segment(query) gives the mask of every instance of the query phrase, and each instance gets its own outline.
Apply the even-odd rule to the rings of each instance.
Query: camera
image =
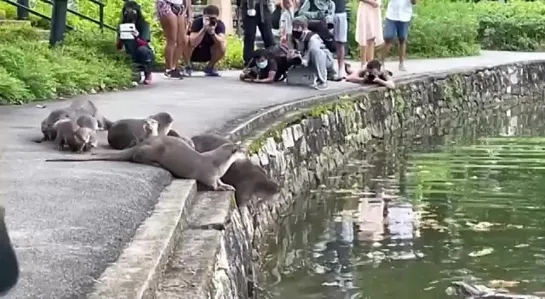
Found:
[[[209,26],[216,26],[217,22],[217,18],[215,17],[209,17],[208,22]]]

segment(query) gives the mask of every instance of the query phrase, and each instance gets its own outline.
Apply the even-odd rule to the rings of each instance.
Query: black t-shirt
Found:
[[[199,17],[193,21],[191,28],[191,33],[197,33],[201,31],[203,29],[204,23],[203,17]],[[201,42],[198,46],[206,45],[207,46],[212,46],[214,43],[213,37],[206,33]],[[225,34],[226,29],[224,24],[221,20],[217,19],[217,23],[215,29],[215,33],[218,34]]]
[[[257,78],[260,79],[264,79],[269,77],[269,72],[274,71],[276,72],[275,79],[276,80],[279,74],[278,70],[278,66],[276,60],[274,59],[269,58],[268,61],[267,65],[264,69],[257,68],[257,65],[255,59],[252,59],[248,66],[248,67],[252,68],[256,68],[258,70],[258,74]]]
[[[335,6],[335,13],[345,13],[346,11],[346,0],[334,0]]]

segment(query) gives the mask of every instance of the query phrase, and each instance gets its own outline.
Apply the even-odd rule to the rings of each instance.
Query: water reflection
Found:
[[[270,295],[275,298],[402,298],[429,299],[446,298],[445,290],[451,280],[473,280],[523,293],[545,290],[545,240],[545,151],[545,132],[545,109],[541,107],[521,107],[478,117],[465,116],[460,125],[448,130],[438,127],[423,128],[403,139],[396,138],[372,145],[364,152],[354,157],[351,163],[310,194],[308,200],[298,202],[292,215],[284,219],[280,231],[268,244],[265,267]]]

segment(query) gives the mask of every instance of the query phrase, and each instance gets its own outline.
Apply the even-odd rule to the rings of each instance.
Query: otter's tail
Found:
[[[134,152],[133,148],[114,153],[98,154],[85,157],[62,158],[54,159],[46,159],[45,162],[69,162],[67,161],[73,162],[96,161],[131,161]]]

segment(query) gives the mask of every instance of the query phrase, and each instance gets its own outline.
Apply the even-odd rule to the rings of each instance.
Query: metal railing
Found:
[[[50,44],[53,45],[63,40],[65,29],[73,30],[74,28],[66,23],[66,17],[68,12],[80,18],[98,25],[100,30],[103,31],[105,27],[110,30],[117,31],[117,28],[104,23],[104,10],[105,4],[98,0],[87,0],[97,5],[99,10],[99,20],[95,19],[68,8],[68,0],[39,0],[52,6],[52,15],[48,16],[35,10],[30,7],[29,0],[0,0],[4,2],[17,7],[17,18],[20,20],[27,20],[30,13],[51,22],[50,35]]]

